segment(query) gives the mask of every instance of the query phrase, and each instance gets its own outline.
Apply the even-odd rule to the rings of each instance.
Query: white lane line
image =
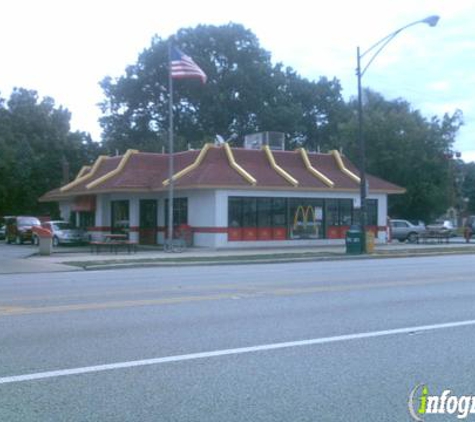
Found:
[[[475,320],[467,320],[454,322],[420,326],[416,326],[378,331],[335,336],[304,340],[261,345],[188,354],[148,359],[107,364],[28,374],[4,377],[0,378],[0,384],[4,384],[52,378],[120,369],[160,364],[173,362],[177,362],[216,357],[281,349],[324,344],[355,340],[367,339],[394,335],[461,327],[475,325]]]

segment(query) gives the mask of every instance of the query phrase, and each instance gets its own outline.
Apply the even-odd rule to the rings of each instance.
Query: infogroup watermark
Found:
[[[433,395],[429,394],[429,389],[427,385],[423,384],[418,384],[410,393],[408,402],[409,412],[413,419],[417,421],[426,421],[425,416],[433,414],[440,415],[451,415],[460,420],[466,419],[470,415],[475,415],[475,396],[464,395],[460,396],[454,395],[450,389],[445,389],[438,395]]]

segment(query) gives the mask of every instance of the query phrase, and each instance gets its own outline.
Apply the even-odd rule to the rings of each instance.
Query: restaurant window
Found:
[[[354,219],[353,212],[353,201],[350,199],[326,199],[326,223],[327,227],[336,226],[349,226],[353,223]]]
[[[287,198],[273,198],[272,209],[272,227],[287,227]]]
[[[93,211],[82,211],[80,212],[79,213],[79,228],[86,229],[95,227],[95,212]]]
[[[238,228],[242,227],[242,198],[238,197],[230,197],[228,203],[228,223],[229,227]]]
[[[326,224],[327,228],[333,226],[339,226],[338,200],[336,199],[327,199],[325,204],[325,208]]]
[[[242,221],[243,227],[257,227],[257,198],[249,198],[245,197],[247,198],[242,198]]]
[[[272,203],[273,202],[272,198],[257,198],[257,226],[264,228],[272,226],[272,210],[273,212]]]
[[[353,221],[352,216],[353,207],[353,203],[352,199],[340,199],[338,200],[339,210],[339,225],[344,226],[349,226],[351,225]]]
[[[293,198],[289,200],[289,215],[290,237],[293,239],[314,239],[323,237],[323,200],[319,199],[301,198]]]
[[[188,205],[187,198],[173,198],[173,226],[175,227],[181,225],[188,225]],[[165,225],[168,226],[168,198],[165,201]]]
[[[370,226],[377,226],[378,200],[376,199],[368,199],[366,200],[367,208],[367,220],[366,224]]]
[[[260,197],[256,198],[250,197],[230,197],[228,201],[228,225],[235,228],[246,227],[257,227],[261,228],[280,227],[287,227],[287,198],[274,198]]]
[[[120,200],[116,201],[111,201],[111,233],[123,233],[128,234],[130,222],[129,217],[129,200]]]

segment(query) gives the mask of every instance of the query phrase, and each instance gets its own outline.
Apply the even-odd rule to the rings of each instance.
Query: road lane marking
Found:
[[[309,294],[346,292],[378,289],[408,287],[471,281],[464,277],[448,279],[438,279],[401,281],[378,283],[345,284],[302,287],[286,287],[270,286],[270,288],[243,286],[235,290],[229,290],[224,293],[216,293],[165,297],[154,299],[143,299],[70,304],[64,305],[35,306],[13,307],[4,306],[0,311],[0,317],[80,311],[116,309],[149,306],[157,306],[207,301],[234,300],[237,296],[241,299],[265,297],[280,297]]]
[[[470,326],[475,325],[475,320],[468,320],[452,322],[400,328],[327,337],[295,341],[268,344],[246,347],[227,349],[171,356],[131,361],[120,362],[91,366],[66,369],[10,376],[0,378],[0,385],[14,383],[83,374],[100,372],[161,364],[219,357],[233,355],[237,355],[290,348],[318,345],[348,341],[368,339],[419,332],[418,333],[437,330]]]
[[[214,284],[201,286],[199,285],[184,285],[178,284],[171,286],[137,289],[130,289],[120,288],[113,291],[100,291],[84,293],[58,294],[31,296],[23,296],[13,297],[6,299],[10,302],[28,302],[54,300],[65,300],[82,299],[95,298],[103,296],[109,297],[120,296],[128,296],[144,294],[181,293],[191,291],[195,291],[198,293],[203,291],[240,289],[238,290],[255,290],[258,288],[254,286],[245,285],[242,283],[234,283],[232,284]]]
[[[158,299],[148,299],[121,301],[113,301],[97,303],[85,303],[36,307],[13,308],[3,311],[0,308],[0,316],[24,315],[65,312],[78,311],[115,309],[135,307],[164,305],[217,300],[232,298],[230,294],[216,294],[214,295],[186,296],[162,298]]]
[[[25,307],[13,306],[0,306],[0,315],[5,314],[20,312],[22,312],[26,310],[28,310],[29,309]]]

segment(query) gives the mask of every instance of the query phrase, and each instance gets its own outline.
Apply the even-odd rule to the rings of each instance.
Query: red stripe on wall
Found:
[[[193,227],[192,230],[195,233],[228,233],[228,228],[226,227]]]
[[[104,226],[100,227],[99,226],[97,227],[90,227],[89,226],[88,231],[92,231],[107,232],[111,231],[111,227]]]

